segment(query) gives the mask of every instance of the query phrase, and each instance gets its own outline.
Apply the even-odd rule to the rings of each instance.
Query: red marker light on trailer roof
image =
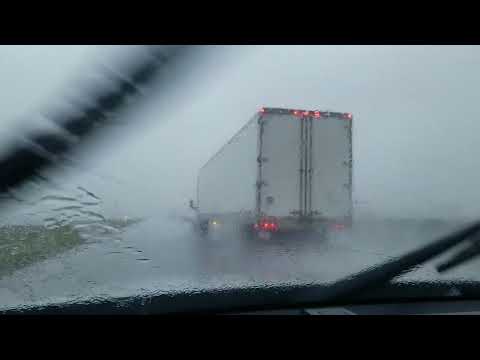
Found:
[[[341,230],[343,230],[347,227],[343,224],[337,223],[335,224],[333,224],[332,227],[333,229],[338,231]]]

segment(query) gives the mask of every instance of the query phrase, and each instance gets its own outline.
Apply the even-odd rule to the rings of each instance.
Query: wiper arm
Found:
[[[341,280],[334,283],[326,289],[322,290],[321,294],[317,294],[317,303],[333,303],[348,299],[357,296],[365,291],[381,287],[396,277],[411,270],[436,256],[441,254],[475,235],[480,232],[480,221],[438,239],[427,245],[389,262],[382,264]],[[467,259],[478,253],[472,249],[468,252],[462,252],[462,257],[454,259],[446,265],[444,264],[442,269],[445,270],[445,266],[450,267]],[[474,249],[480,251],[480,245],[476,244]]]
[[[454,268],[471,260],[480,254],[480,238],[476,238],[467,248],[460,251],[448,260],[442,263],[437,266],[437,271],[440,273],[445,272]]]

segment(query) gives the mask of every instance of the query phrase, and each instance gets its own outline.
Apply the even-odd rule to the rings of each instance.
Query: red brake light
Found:
[[[302,114],[302,112],[298,110],[294,110],[293,113],[293,115],[297,116],[301,116]]]
[[[333,226],[332,226],[334,230],[341,230],[345,229],[346,226],[343,224],[335,223],[337,224],[333,224]]]
[[[310,112],[308,111],[306,111],[304,112],[303,113],[304,116],[309,116],[310,114]]]
[[[350,113],[344,113],[343,116],[344,120],[345,119],[351,120],[352,118],[352,114]]]
[[[321,116],[320,112],[319,111],[315,111],[314,113],[314,117],[316,118],[320,118]]]
[[[265,108],[261,108],[259,111],[260,114],[262,114],[266,112]]]
[[[268,230],[273,231],[278,231],[279,227],[277,223],[273,220],[263,219],[264,220],[260,220],[256,225],[255,223],[254,228],[257,230],[262,229],[268,231]]]

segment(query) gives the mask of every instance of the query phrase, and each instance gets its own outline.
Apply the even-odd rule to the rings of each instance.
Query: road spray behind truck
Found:
[[[199,227],[204,234],[221,227],[233,226],[237,229],[262,234],[315,230],[340,229],[350,226],[352,219],[352,115],[348,113],[298,110],[275,108],[263,108],[200,169],[197,181],[197,202],[190,205],[196,210]]]

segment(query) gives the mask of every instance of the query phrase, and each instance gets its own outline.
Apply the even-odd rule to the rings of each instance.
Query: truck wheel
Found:
[[[241,235],[243,239],[250,240],[255,238],[257,234],[256,233],[251,226],[245,226],[241,228]]]
[[[201,222],[199,225],[200,234],[203,236],[207,236],[209,232],[209,221],[203,221],[205,222]]]

